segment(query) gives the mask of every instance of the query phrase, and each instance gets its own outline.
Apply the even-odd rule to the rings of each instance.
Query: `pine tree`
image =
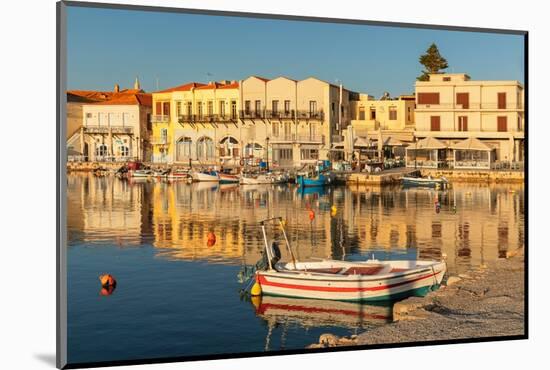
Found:
[[[442,70],[448,68],[448,64],[446,59],[440,54],[438,49],[435,43],[432,43],[427,50],[425,54],[420,56],[419,61],[426,69],[422,71],[422,75],[416,78],[419,81],[428,81],[429,79],[428,73],[438,73]]]

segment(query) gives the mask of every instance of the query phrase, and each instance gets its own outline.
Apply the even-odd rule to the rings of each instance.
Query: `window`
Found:
[[[260,100],[256,100],[255,103],[255,111],[257,115],[259,115],[261,111],[261,102]]]
[[[106,156],[107,154],[107,146],[104,144],[98,144],[100,145],[96,146],[95,155],[101,157]]]
[[[170,102],[164,102],[163,105],[163,114],[164,116],[168,116],[169,118],[170,114]]]
[[[375,120],[376,118],[376,109],[375,107],[371,107],[370,110],[370,118],[371,120]]]
[[[192,115],[192,102],[187,102],[187,114],[190,118]]]
[[[466,116],[459,116],[458,119],[458,131],[468,131],[468,117]]]
[[[118,149],[118,155],[122,157],[126,157],[129,156],[129,148],[127,146],[121,145]]]
[[[331,108],[332,116],[336,115],[335,114],[335,104],[333,101],[331,104]]]
[[[457,105],[461,105],[463,109],[468,109],[469,107],[469,93],[457,93],[456,96],[456,101]]]
[[[213,116],[214,112],[213,111],[213,101],[208,101],[207,104],[207,112],[208,116]]]
[[[443,81],[446,82],[447,82],[451,81],[451,77],[443,77]]]
[[[197,157],[200,159],[210,159],[214,157],[214,147],[213,140],[208,137],[203,137],[197,141]]]
[[[168,138],[167,137],[168,129],[164,128],[162,130],[161,128],[160,134],[161,132],[161,137],[164,139]]]
[[[156,102],[155,107],[155,114],[158,115],[162,115],[162,103],[160,102]]]
[[[176,104],[176,116],[178,116],[178,118],[181,114],[182,103],[181,101],[177,101]]]
[[[396,107],[390,107],[389,110],[389,120],[397,120],[397,111]]]
[[[251,103],[250,100],[246,100],[245,103],[245,114],[248,115],[250,114],[250,107]]]
[[[501,116],[497,117],[497,131],[500,132],[506,132],[507,130],[507,117],[505,116]]]
[[[310,101],[309,104],[309,109],[310,113],[316,113],[317,109],[317,105],[316,101]]]
[[[518,116],[517,125],[517,131],[521,131],[522,130],[521,127],[521,117]]]
[[[236,119],[237,117],[237,104],[235,100],[232,100],[231,103],[231,117],[232,119]]]
[[[90,113],[86,113],[86,118],[92,118],[92,114]]]
[[[188,160],[191,156],[191,150],[192,142],[191,138],[187,137],[181,137],[176,144],[176,161],[181,161]]]
[[[498,95],[498,109],[506,109],[506,93],[504,92],[499,92]]]
[[[272,122],[272,134],[274,137],[278,137],[279,135],[279,123],[277,122]]]
[[[202,102],[197,102],[197,114],[199,119],[202,119],[203,115],[203,111]]]
[[[440,116],[432,116],[430,117],[431,131],[440,131]]]
[[[152,129],[151,114],[149,113],[147,113],[147,123],[146,121],[147,126],[147,130],[149,131],[153,130]]]
[[[365,120],[365,109],[364,107],[360,107],[359,110],[359,120]]]
[[[225,115],[225,101],[220,101],[219,104],[219,112],[220,116],[224,117]]]
[[[290,148],[287,148],[283,149],[274,149],[274,160],[276,160],[282,162],[287,162],[292,161],[293,157],[293,150]]]
[[[301,160],[318,160],[319,158],[319,150],[317,149],[302,149],[300,150],[301,156]]]
[[[278,111],[278,105],[279,101],[277,100],[273,100],[272,103],[272,111],[275,115]]]
[[[290,112],[290,100],[285,100],[284,103],[284,110],[286,114],[289,114]]]
[[[417,100],[418,104],[425,104],[430,105],[428,104],[433,104],[435,105],[440,104],[440,100],[439,93],[418,93],[417,96]]]

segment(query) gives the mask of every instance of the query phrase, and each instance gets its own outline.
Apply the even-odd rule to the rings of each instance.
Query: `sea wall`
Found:
[[[421,175],[425,177],[429,176],[437,178],[443,176],[452,182],[468,182],[491,183],[524,183],[524,171],[513,171],[491,170],[455,170],[433,169],[421,169]]]

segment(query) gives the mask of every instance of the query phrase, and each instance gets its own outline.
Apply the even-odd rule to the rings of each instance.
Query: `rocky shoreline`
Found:
[[[502,259],[471,269],[467,273],[448,277],[445,284],[438,290],[430,293],[425,297],[412,297],[395,304],[393,308],[393,323],[375,327],[363,333],[349,337],[340,337],[330,334],[322,334],[318,343],[312,344],[307,348],[319,348],[339,346],[383,344],[462,339],[520,335],[524,335],[524,255],[523,248],[507,254],[507,259]]]

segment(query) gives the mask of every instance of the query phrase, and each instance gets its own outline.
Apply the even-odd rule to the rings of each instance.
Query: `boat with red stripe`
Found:
[[[287,238],[281,217],[261,221],[265,245],[265,268],[261,268],[256,271],[255,277],[263,295],[316,299],[360,302],[361,301],[382,301],[399,299],[414,295],[425,295],[431,290],[437,289],[440,285],[446,272],[446,263],[442,261],[403,260],[380,261],[375,259],[363,261],[345,261],[325,259],[315,261],[301,262],[296,260]],[[292,261],[287,263],[279,262],[281,255],[277,242],[268,243],[265,225],[269,221],[278,221],[280,225]]]

